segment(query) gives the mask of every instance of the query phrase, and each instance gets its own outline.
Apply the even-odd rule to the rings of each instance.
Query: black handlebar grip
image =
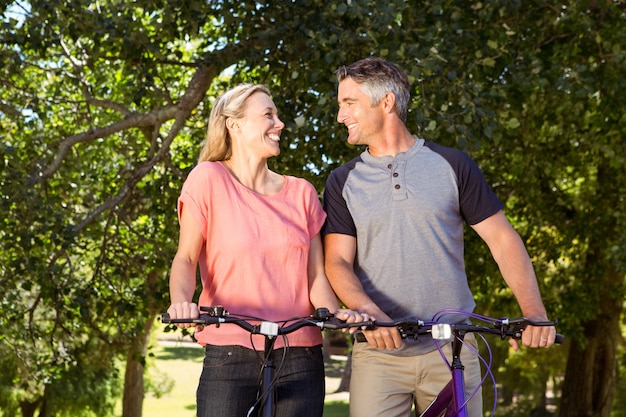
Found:
[[[162,313],[161,316],[161,322],[166,324],[170,323],[170,315],[167,313]]]
[[[564,341],[564,335],[557,333],[555,337],[555,343],[558,344],[562,344]]]

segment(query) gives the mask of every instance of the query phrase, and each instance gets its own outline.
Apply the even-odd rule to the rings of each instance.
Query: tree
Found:
[[[280,172],[307,177],[321,191],[328,171],[362,151],[346,146],[336,116],[334,69],[372,53],[388,58],[408,71],[415,91],[409,123],[420,136],[464,149],[477,160],[507,206],[506,212],[530,246],[551,315],[561,318],[561,330],[572,336],[572,353],[563,387],[562,416],[609,415],[612,394],[624,295],[624,202],[619,186],[624,183],[624,120],[616,94],[624,88],[624,4],[620,1],[544,3],[494,0],[469,4],[461,0],[389,1],[350,0],[328,4],[322,1],[208,2],[171,2],[139,0],[135,2],[39,1],[1,3],[0,52],[1,211],[0,294],[0,337],[1,401],[4,410],[23,409],[23,415],[71,415],[61,387],[80,374],[86,399],[102,386],[114,387],[117,374],[104,372],[115,357],[129,357],[128,375],[138,375],[125,385],[139,390],[125,397],[141,399],[146,332],[156,312],[167,307],[167,276],[176,241],[176,198],[187,171],[194,165],[213,99],[227,87],[246,80],[269,84],[286,126],[281,155],[270,162]],[[468,241],[468,267],[482,311],[510,313],[511,298],[484,248],[471,234]],[[95,415],[107,415],[112,402],[95,404],[85,400],[75,406]],[[125,403],[125,417],[139,414],[141,404]],[[600,353],[606,353],[601,367],[592,367]],[[574,365],[583,365],[584,378],[574,372]],[[611,335],[609,344],[604,337],[596,328]]]
[[[524,201],[522,210],[513,208],[512,213],[528,227],[524,230],[531,240],[531,253],[535,254],[546,283],[559,290],[548,294],[549,305],[558,306],[554,314],[562,319],[572,338],[560,409],[561,416],[610,416],[616,378],[616,356],[621,334],[620,324],[624,306],[624,259],[616,248],[623,248],[624,196],[618,184],[624,179],[625,170],[624,145],[621,139],[625,127],[616,92],[623,88],[624,56],[620,46],[624,42],[623,31],[614,29],[624,25],[623,12],[615,3],[597,3],[573,4],[557,8],[539,5],[528,17],[548,29],[543,33],[528,31],[516,49],[526,51],[525,55],[505,64],[507,73],[503,78],[509,87],[506,101],[510,105],[501,112],[507,134],[495,140],[505,140],[514,146],[498,146],[500,155],[508,160],[508,178],[503,186],[512,197],[509,201]]]
[[[3,270],[4,306],[12,305],[12,312],[2,323],[16,341],[2,340],[7,365],[15,365],[14,381],[24,385],[23,391],[8,391],[13,408],[22,407],[24,415],[51,415],[62,411],[62,391],[47,388],[64,384],[62,368],[74,369],[76,353],[88,345],[93,354],[106,359],[127,351],[129,373],[141,369],[146,323],[152,323],[153,305],[165,306],[166,276],[174,246],[176,197],[186,171],[193,165],[207,115],[201,103],[212,82],[218,92],[227,84],[217,76],[235,64],[229,83],[252,79],[277,85],[298,78],[290,68],[271,76],[270,65],[281,68],[284,59],[325,53],[309,45],[322,33],[317,25],[327,11],[319,5],[309,11],[289,4],[187,3],[177,6],[152,2],[101,4],[87,2],[31,2],[27,4],[15,3],[7,16],[23,15],[9,22],[2,33],[3,84],[8,87],[2,97],[4,132],[8,132],[2,144],[7,177],[3,179],[3,245],[7,268]],[[300,87],[297,94],[286,95],[285,103],[295,104],[290,117],[320,97]],[[301,172],[311,157],[302,151],[283,171]],[[267,32],[277,20],[267,10],[294,24],[281,33]],[[14,361],[16,353],[26,351],[43,356],[49,364],[42,367],[35,357]],[[313,134],[288,146],[315,149]],[[286,46],[282,37],[304,30],[300,43]],[[128,380],[125,387],[139,389],[124,397],[142,399],[141,384]],[[124,401],[124,416],[139,413],[140,406]],[[109,403],[99,408],[82,404],[99,416],[106,414]],[[18,329],[26,324],[32,336],[20,339]],[[160,285],[149,286],[143,277],[157,275]],[[266,58],[268,49],[276,51],[272,62]]]

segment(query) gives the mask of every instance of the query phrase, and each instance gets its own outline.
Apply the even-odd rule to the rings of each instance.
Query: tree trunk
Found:
[[[145,395],[143,375],[144,371],[145,357],[147,346],[147,337],[143,334],[143,344],[140,335],[135,339],[136,343],[130,349],[127,355],[124,386],[123,404],[122,417],[142,417],[142,412],[143,400]]]
[[[550,375],[546,373],[546,375],[542,375],[541,388],[539,392],[541,392],[539,402],[536,407],[534,407],[530,414],[531,417],[549,417],[553,415],[547,409],[547,392],[548,386],[547,382]]]
[[[156,288],[157,276],[156,272],[152,272],[148,274],[148,295],[149,299],[147,308],[148,312],[143,328],[143,332],[135,337],[127,355],[126,363],[122,409],[122,417],[142,417],[143,407],[143,402],[145,395],[144,378],[145,360],[154,318],[157,313],[156,303],[151,295],[155,293],[151,289]]]
[[[323,332],[323,358],[325,363],[327,363],[331,358],[330,349],[331,351],[331,343],[329,335],[329,332]]]
[[[25,401],[21,401],[19,405],[21,411],[22,417],[34,417],[35,413],[38,408],[40,404],[40,401],[31,402]]]
[[[610,417],[616,382],[617,363],[616,358],[616,351],[620,334],[620,317],[623,307],[623,299],[614,295],[606,294],[598,306],[599,311],[597,317],[584,324],[584,337],[577,340],[576,335],[572,335],[571,343],[563,386],[559,413],[559,417]],[[607,284],[602,288],[611,289],[619,288],[620,281],[623,285],[624,278],[614,270],[610,270]]]
[[[344,392],[349,391],[350,382],[351,378],[351,371],[352,353],[351,349],[348,353],[344,372],[338,388],[337,388],[336,392]]]
[[[40,406],[38,417],[52,417],[52,416],[49,409],[48,408],[48,398],[50,397],[49,390],[50,385],[46,385],[44,389],[44,392],[41,403],[41,408]]]

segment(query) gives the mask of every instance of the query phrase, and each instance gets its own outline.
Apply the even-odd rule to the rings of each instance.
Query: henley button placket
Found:
[[[391,173],[391,177],[393,186],[392,195],[394,200],[404,200],[408,198],[407,190],[405,185],[405,175],[400,175],[405,173],[406,165],[406,161],[395,161],[395,164],[391,164],[388,165],[388,168],[391,169],[395,166]]]

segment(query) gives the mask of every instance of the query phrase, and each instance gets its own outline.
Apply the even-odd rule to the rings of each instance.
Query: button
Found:
[[[401,185],[400,184],[396,184],[394,187],[396,188],[394,189],[400,189],[401,187]]]
[[[400,175],[396,172],[394,172],[393,175],[393,177],[397,177]]]
[[[391,164],[389,164],[387,165],[388,169],[392,169],[393,165]]]

